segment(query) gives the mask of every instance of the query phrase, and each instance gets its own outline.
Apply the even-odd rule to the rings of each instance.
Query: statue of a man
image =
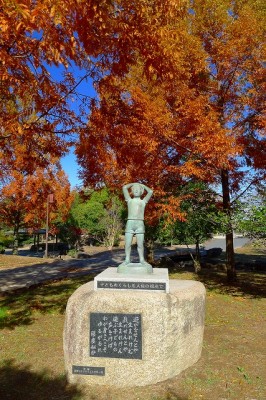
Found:
[[[123,186],[123,193],[128,206],[128,217],[125,232],[125,260],[120,267],[130,264],[130,260],[132,241],[135,234],[137,242],[137,247],[139,258],[139,262],[143,265],[149,265],[144,258],[144,235],[145,231],[144,220],[144,215],[145,207],[151,197],[153,193],[152,189],[148,188],[146,185],[138,183],[131,183]],[[146,190],[146,196],[142,199],[141,197],[143,194]],[[131,189],[131,193],[133,197],[129,194],[129,189]]]

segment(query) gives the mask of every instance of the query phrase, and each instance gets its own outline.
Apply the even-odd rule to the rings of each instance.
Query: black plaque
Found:
[[[162,282],[131,282],[111,281],[97,281],[97,288],[100,289],[123,289],[144,290],[154,290],[165,291],[166,289],[166,283]]]
[[[89,375],[104,376],[105,374],[105,368],[103,367],[85,366],[79,366],[73,365],[72,368],[72,373],[74,374],[85,375]]]
[[[142,341],[141,318],[141,314],[128,314],[106,313],[90,313],[90,356],[93,357],[118,358],[131,359],[142,359]]]

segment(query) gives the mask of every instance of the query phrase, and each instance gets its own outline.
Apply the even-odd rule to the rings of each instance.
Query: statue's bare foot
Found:
[[[144,260],[143,260],[140,261],[141,265],[145,265],[143,266],[148,265],[150,264],[146,261]]]
[[[119,265],[124,266],[125,266],[129,264],[131,262],[129,260],[125,260]]]

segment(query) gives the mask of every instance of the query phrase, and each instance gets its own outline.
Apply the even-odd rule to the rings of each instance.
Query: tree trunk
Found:
[[[195,257],[197,261],[200,261],[200,245],[198,237],[196,240],[195,251]]]
[[[201,269],[200,258],[200,245],[198,237],[196,240],[195,253],[195,259],[193,261],[195,273],[199,273]]]
[[[38,232],[37,237],[37,254],[39,252],[40,240],[40,235]]]
[[[233,232],[232,230],[226,234],[226,258],[227,272],[227,276],[228,282],[232,282],[236,281],[235,261],[234,247],[233,238]]]
[[[221,175],[222,181],[223,203],[223,208],[224,212],[228,218],[228,221],[226,237],[226,260],[227,276],[228,282],[233,282],[236,280],[235,261],[234,247],[233,236],[233,231],[231,223],[231,205],[230,201],[229,180],[229,175],[228,170],[222,170]]]
[[[154,256],[154,242],[153,238],[146,238],[145,243],[146,257],[146,261],[152,265],[156,264],[155,263]]]
[[[18,253],[19,236],[19,224],[15,224],[14,229],[14,238],[12,254],[15,255],[19,254]]]

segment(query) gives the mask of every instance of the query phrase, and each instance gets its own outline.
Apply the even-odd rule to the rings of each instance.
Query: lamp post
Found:
[[[46,221],[46,237],[45,254],[46,259],[48,256],[48,245],[49,227],[49,204],[53,203],[54,199],[54,195],[53,194],[49,194],[47,197],[47,204]]]

